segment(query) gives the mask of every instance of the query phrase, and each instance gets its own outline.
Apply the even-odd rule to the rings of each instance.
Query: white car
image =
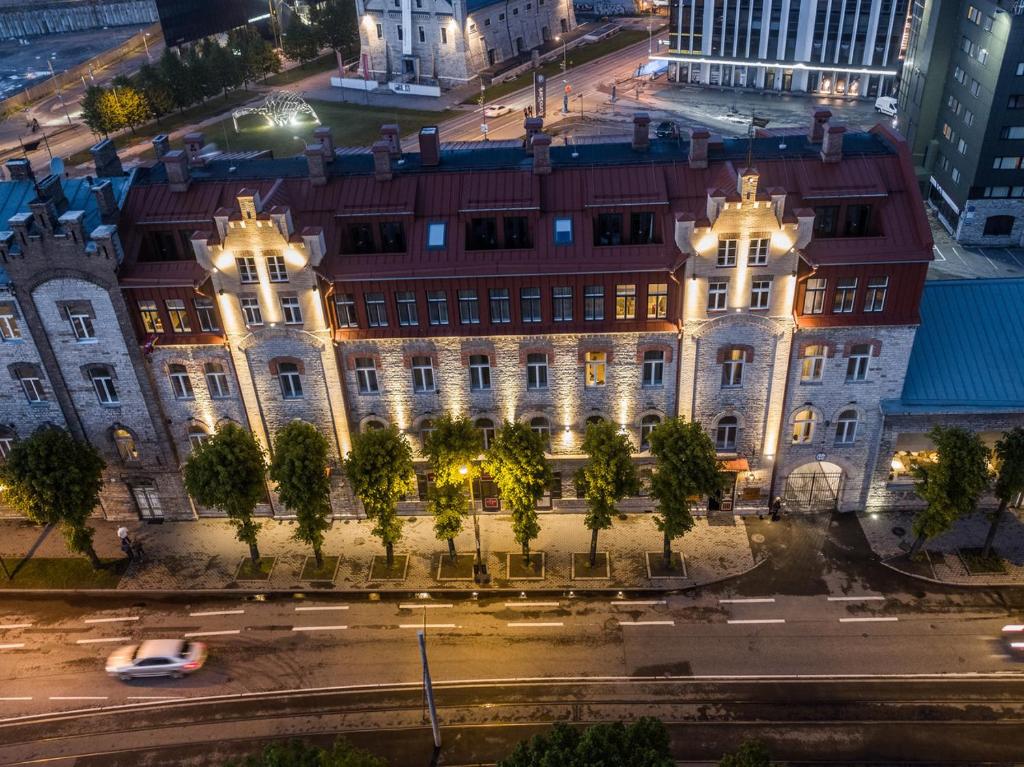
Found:
[[[204,643],[177,639],[148,640],[136,645],[127,645],[117,649],[109,656],[106,665],[107,673],[124,681],[137,677],[164,676],[180,678],[201,668],[207,657],[206,647]]]
[[[500,104],[496,104],[485,107],[484,112],[485,117],[490,118],[496,118],[510,113],[513,111],[511,106]]]

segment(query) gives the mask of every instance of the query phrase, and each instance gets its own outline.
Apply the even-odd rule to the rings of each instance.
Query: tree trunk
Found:
[[[394,563],[394,558],[393,543],[389,541],[385,544],[386,548],[386,565],[388,570],[392,570]]]
[[[524,540],[522,547],[522,551],[524,559],[524,564],[529,567],[530,563],[530,544],[529,540]]]
[[[915,540],[908,553],[908,558],[912,559],[916,555],[926,539],[923,531]]]
[[[672,559],[671,540],[667,532],[665,532],[663,536],[663,557],[666,568],[672,569],[673,565]]]
[[[93,568],[97,570],[101,569],[102,565],[101,561],[96,552],[93,546],[90,543],[85,550],[85,553],[89,559]]]
[[[257,543],[254,542],[249,544],[250,553],[250,557],[253,565],[258,565],[260,559],[260,555]]]
[[[454,565],[457,561],[457,553],[453,537],[447,539],[450,560]]]
[[[1007,507],[1007,501],[1002,499],[992,519],[989,530],[987,534],[982,553],[982,558],[987,558],[991,555],[994,539]]]
[[[319,545],[313,546],[314,553],[317,569],[323,569],[323,560],[322,549]]]
[[[597,567],[596,566],[597,547],[599,530],[595,527],[592,531],[589,556],[589,563],[591,568]]]

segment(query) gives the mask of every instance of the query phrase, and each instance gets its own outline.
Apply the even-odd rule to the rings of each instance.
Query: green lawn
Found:
[[[303,63],[293,68],[268,77],[264,84],[271,86],[281,86],[290,84],[313,75],[337,68],[336,54],[332,51],[310,61]]]
[[[86,557],[68,557],[66,558],[31,558],[18,567],[21,560],[17,558],[4,558],[3,562],[9,572],[13,573],[18,568],[13,580],[8,580],[0,570],[0,589],[18,588],[27,589],[115,589],[127,566],[127,560],[122,558],[102,560],[103,568],[95,571]]]
[[[583,44],[567,51],[568,67],[571,69],[599,58],[648,38],[647,30],[622,30],[609,38],[595,43]],[[562,74],[562,61],[560,57],[534,70],[529,70],[513,79],[492,85],[485,89],[485,99],[489,104],[507,95],[532,84],[534,73],[542,74],[549,79]],[[548,89],[548,98],[552,103],[561,95],[551,82]],[[462,102],[468,104],[479,103],[479,94],[475,94]]]

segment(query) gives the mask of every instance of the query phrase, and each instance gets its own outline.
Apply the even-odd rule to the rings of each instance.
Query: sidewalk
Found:
[[[971,572],[961,552],[966,549],[975,551],[983,546],[989,526],[988,515],[982,512],[957,522],[951,530],[926,542],[922,548],[924,555],[919,562],[908,561],[905,549],[913,543],[914,537],[912,526],[914,514],[910,512],[893,512],[857,515],[870,547],[885,565],[906,575],[952,585],[979,586],[1024,586],[1024,512],[1009,510],[1000,527],[994,543],[994,551],[1001,559],[1004,572]]]
[[[448,550],[445,542],[435,539],[430,516],[404,518],[403,539],[395,548],[396,555],[409,554],[407,574],[403,581],[369,581],[372,558],[383,558],[384,548],[370,533],[372,525],[364,520],[336,520],[326,536],[323,554],[340,558],[333,584],[299,580],[309,548],[291,539],[294,522],[263,519],[259,548],[263,558],[276,558],[268,581],[238,581],[234,576],[249,550],[236,540],[227,521],[212,519],[156,525],[135,524],[129,527],[131,537],[144,543],[147,560],[142,566],[130,566],[117,588],[124,590],[204,590],[208,589],[390,591],[453,589],[466,591],[505,588],[535,590],[680,589],[709,583],[744,573],[756,565],[742,521],[732,525],[709,524],[701,518],[693,530],[674,544],[673,551],[683,553],[686,577],[649,578],[643,552],[661,552],[661,538],[651,515],[632,514],[599,535],[599,550],[610,552],[610,578],[573,579],[570,554],[588,552],[590,536],[580,515],[541,515],[541,533],[530,550],[546,554],[543,579],[508,579],[505,551],[522,558],[512,536],[509,516],[480,516],[482,550],[493,580],[489,587],[478,587],[471,581],[436,580],[439,557]],[[43,529],[20,521],[0,520],[0,554],[6,558],[23,556],[38,543],[33,555],[36,559],[68,557],[60,532],[55,529],[38,544]],[[116,533],[118,524],[95,520],[95,547],[102,558],[122,558]],[[466,529],[456,541],[459,554],[473,553],[472,520],[467,520]]]

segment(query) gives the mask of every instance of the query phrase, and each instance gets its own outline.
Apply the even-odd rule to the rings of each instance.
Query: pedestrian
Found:
[[[117,529],[117,535],[119,539],[124,540],[129,537],[127,527],[122,526]]]
[[[781,497],[777,496],[774,500],[771,507],[771,521],[779,521],[781,513],[782,507],[782,501]]]
[[[141,541],[137,540],[132,546],[132,551],[134,558],[138,563],[142,563],[145,558],[145,553],[143,545]]]
[[[127,537],[121,538],[121,549],[125,554],[129,562],[133,562],[135,557],[131,542]]]

